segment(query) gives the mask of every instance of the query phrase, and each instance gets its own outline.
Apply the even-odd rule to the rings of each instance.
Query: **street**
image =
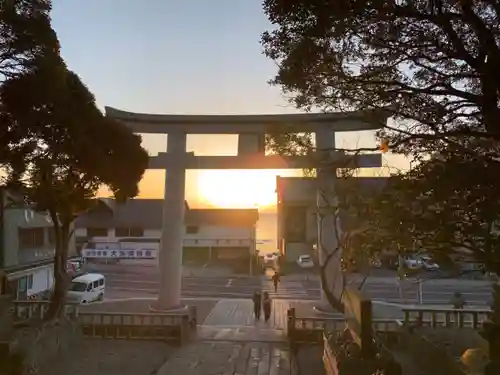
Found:
[[[234,277],[226,276],[217,277],[187,276],[182,278],[182,298],[250,298],[256,290],[268,291],[273,299],[306,300],[316,300],[320,298],[321,292],[319,278],[315,275],[291,275],[283,276],[276,293],[268,274],[263,276]],[[107,284],[107,299],[113,299],[147,297],[152,297],[157,294],[159,285],[158,279],[159,275],[157,270],[152,267],[123,266],[100,270],[98,266],[94,266],[92,271],[102,273],[106,276]],[[459,291],[470,305],[486,305],[490,302],[491,294],[491,288],[489,282],[457,279],[443,279],[441,280],[428,280],[421,283],[422,299],[423,304],[448,304],[454,292]],[[416,281],[407,280],[400,286],[393,277],[371,277],[365,281],[362,290],[374,300],[395,303],[402,303],[415,304],[419,302],[418,295],[419,286]],[[353,280],[352,285],[356,287],[360,282]]]

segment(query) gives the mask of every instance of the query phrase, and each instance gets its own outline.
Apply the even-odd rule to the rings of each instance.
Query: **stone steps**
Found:
[[[285,330],[283,330],[265,327],[261,327],[266,323],[261,323],[261,326],[252,327],[242,326],[208,326],[206,325],[198,326],[197,331],[197,336],[200,341],[226,341],[249,342],[287,343]]]

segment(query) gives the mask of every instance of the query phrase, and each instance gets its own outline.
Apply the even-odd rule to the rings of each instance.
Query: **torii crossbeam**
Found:
[[[325,195],[320,191],[332,191],[336,176],[328,166],[329,162],[337,165],[342,158],[348,158],[353,165],[360,168],[381,167],[381,154],[358,155],[354,157],[332,151],[335,147],[335,132],[371,130],[378,129],[385,125],[388,115],[382,111],[278,115],[164,115],[132,113],[106,107],[106,115],[123,123],[136,133],[146,133],[167,134],[167,152],[150,158],[150,169],[166,169],[161,246],[159,258],[160,282],[157,309],[170,310],[181,308],[182,246],[184,223],[185,177],[187,169],[286,169],[317,168],[317,175],[320,185],[318,192],[318,207],[326,206]],[[265,134],[281,132],[315,132],[318,159],[314,155],[291,157],[264,154],[263,139]],[[198,156],[186,151],[187,134],[239,134],[239,148],[237,156]],[[333,230],[335,223],[334,213],[327,213],[318,222],[318,245],[321,263],[325,252],[336,247],[336,237]],[[341,251],[331,263],[332,271],[340,268]],[[335,289],[341,288],[333,278],[329,283]]]

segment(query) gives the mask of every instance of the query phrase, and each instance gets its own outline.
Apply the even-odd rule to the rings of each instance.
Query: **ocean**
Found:
[[[260,211],[256,229],[257,247],[261,254],[269,253],[277,251],[277,213],[261,212]]]

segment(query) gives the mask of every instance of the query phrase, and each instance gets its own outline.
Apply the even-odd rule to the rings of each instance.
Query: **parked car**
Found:
[[[67,292],[67,298],[70,303],[86,304],[95,301],[101,301],[104,299],[106,284],[104,275],[95,273],[90,273],[74,278],[72,281]]]
[[[304,268],[312,268],[314,267],[314,263],[312,257],[309,255],[300,255],[296,261],[299,267]]]
[[[263,259],[264,265],[269,266],[274,266],[279,259],[279,255],[275,253],[268,253],[263,256]]]
[[[421,258],[422,262],[422,266],[425,270],[430,271],[436,271],[440,269],[439,265],[432,260],[433,259],[427,256],[425,256]]]
[[[370,265],[374,268],[381,268],[382,266],[382,261],[378,257],[374,257],[370,259]]]
[[[420,258],[414,257],[407,257],[403,259],[404,263],[404,264],[408,269],[412,269],[413,270],[422,268],[422,261]]]

